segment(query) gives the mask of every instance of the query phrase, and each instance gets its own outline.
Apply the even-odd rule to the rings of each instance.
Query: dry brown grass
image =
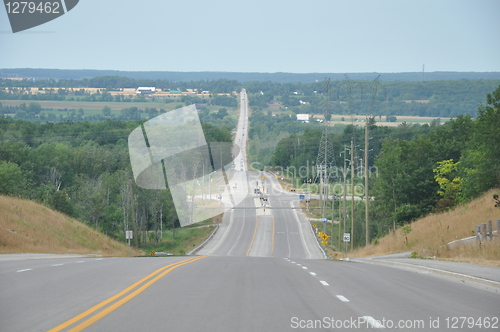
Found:
[[[31,201],[10,197],[0,196],[0,253],[45,253],[68,254],[99,254],[105,256],[128,256],[128,249],[126,244],[118,242],[90,228],[82,223],[63,214]],[[142,252],[131,250],[131,255],[138,255]]]
[[[494,206],[493,193],[500,193],[497,188],[468,203],[458,206],[453,210],[437,214],[431,214],[411,224],[411,232],[405,237],[400,228],[378,240],[379,244],[373,244],[356,250],[351,253],[350,257],[373,256],[390,254],[411,251],[415,251],[422,256],[435,256],[439,258],[470,262],[496,266],[500,266],[500,240],[497,236],[490,244],[483,240],[481,247],[475,242],[468,245],[462,245],[455,248],[450,248],[446,245],[452,241],[475,235],[475,226],[492,220],[496,229],[496,219],[500,217],[500,209]]]

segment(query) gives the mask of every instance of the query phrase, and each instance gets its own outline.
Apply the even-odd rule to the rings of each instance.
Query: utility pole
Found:
[[[343,186],[343,229],[345,234],[346,232],[347,211],[346,201],[347,189],[347,173],[346,160],[347,162],[346,155],[347,148],[348,147],[344,146],[344,164],[343,175],[344,179]],[[347,249],[347,244],[348,243],[344,242],[344,253],[346,253]]]
[[[133,235],[134,240],[134,244],[137,249],[138,247],[138,242],[137,225],[135,211],[135,204],[133,190],[132,180],[130,178],[129,181],[129,185],[131,198],[131,202],[132,216],[133,223],[134,237]]]
[[[354,200],[354,174],[355,170],[354,169],[354,140],[355,139],[351,140],[351,251],[353,250],[354,236],[354,205],[355,201]]]
[[[365,190],[365,222],[366,230],[365,245],[368,245],[370,242],[369,219],[369,180],[368,182],[369,176],[368,158],[369,150],[369,119],[367,115],[366,119],[365,130],[365,141],[364,160]]]

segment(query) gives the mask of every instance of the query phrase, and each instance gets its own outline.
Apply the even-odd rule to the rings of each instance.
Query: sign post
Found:
[[[128,251],[130,257],[130,241],[133,237],[133,231],[131,230],[126,230],[125,233],[126,240],[128,240]]]
[[[345,251],[345,255],[347,255],[347,243],[350,242],[350,238],[351,234],[349,233],[344,233],[343,236],[344,247]]]

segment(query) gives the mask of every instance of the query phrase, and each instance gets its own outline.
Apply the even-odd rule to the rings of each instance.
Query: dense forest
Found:
[[[465,202],[494,187],[500,187],[500,114],[500,85],[496,90],[486,95],[486,104],[478,107],[476,119],[472,119],[470,115],[461,115],[442,125],[409,125],[403,124],[398,127],[378,127],[372,117],[369,123],[370,144],[369,142],[370,194],[375,198],[371,206],[371,232],[372,239],[385,235],[393,227],[402,226],[428,213],[443,211],[452,207],[461,202]],[[337,156],[331,174],[331,182],[341,184],[343,181],[343,165],[346,158],[348,182],[353,175],[362,195],[364,179],[363,167],[366,163],[363,158],[365,127],[346,126],[343,133],[331,132],[329,139]],[[301,133],[289,135],[277,144],[271,163],[279,169],[295,170],[316,163],[322,132],[321,128],[309,128]],[[365,236],[364,221],[364,202],[356,203],[355,244],[364,243]],[[349,170],[351,158],[350,145],[352,139],[355,143],[354,155],[355,171],[352,175]],[[303,176],[297,183],[302,183],[308,180]],[[298,175],[284,172],[289,176]]]
[[[45,123],[41,124],[0,116],[0,194],[17,196],[33,200],[74,217],[115,238],[124,239],[124,230],[132,229],[132,211],[135,211],[139,234],[139,243],[145,245],[147,241],[158,241],[157,232],[162,228],[170,228],[179,226],[176,212],[168,190],[146,190],[136,186],[132,176],[127,139],[132,130],[141,125],[144,121],[107,121],[98,123],[80,122]],[[202,127],[207,141],[212,142],[231,142],[231,127],[202,123]]]

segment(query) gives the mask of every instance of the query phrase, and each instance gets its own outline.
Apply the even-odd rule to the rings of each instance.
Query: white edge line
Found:
[[[26,269],[24,269],[16,271],[17,272],[21,272],[33,270],[30,268]]]
[[[307,245],[305,241],[304,235],[302,230],[302,226],[297,212],[296,210],[297,209],[292,209],[294,213],[296,221],[298,226],[301,239],[303,246],[307,252],[307,258],[311,258],[311,254]],[[294,201],[292,201],[291,200],[290,205],[292,208],[294,207]]]
[[[226,229],[220,240],[207,254],[207,255],[211,255],[214,251],[218,249],[218,248],[225,239],[229,231],[233,224],[233,211],[231,208],[230,213],[230,219],[228,227],[226,227]]]

